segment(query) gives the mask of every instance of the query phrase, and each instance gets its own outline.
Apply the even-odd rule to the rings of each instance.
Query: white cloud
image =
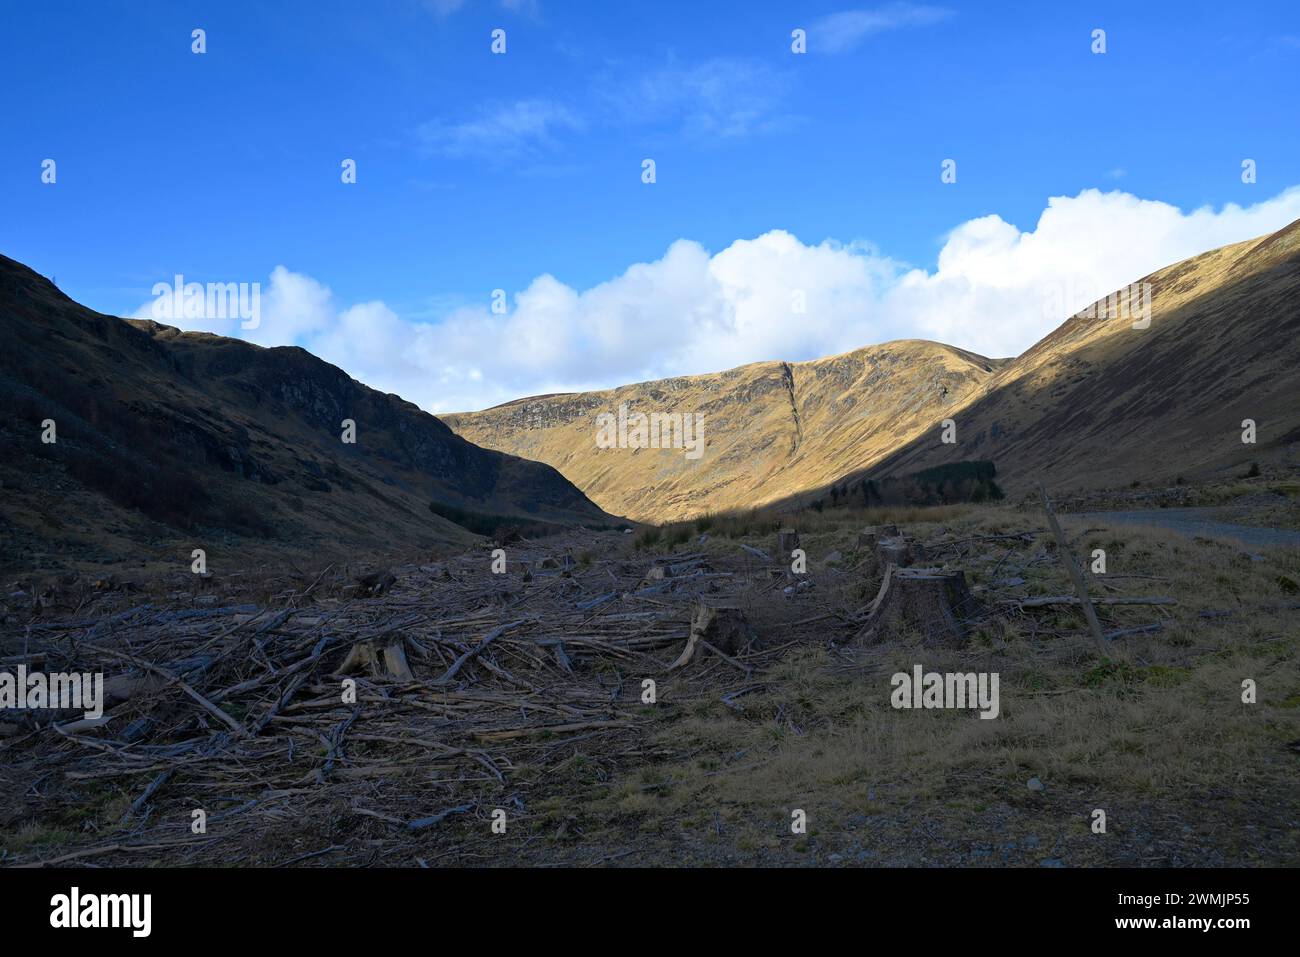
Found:
[[[1300,217],[1300,187],[1294,187],[1273,198],[1246,208],[1230,203],[1218,212],[1208,206],[1186,213],[1167,203],[1140,199],[1126,192],[1087,190],[1074,197],[1052,197],[1033,231],[1022,232],[994,215],[970,221],[950,232],[933,274],[915,269],[904,276],[884,302],[891,316],[911,322],[919,334],[993,356],[1015,356],[1089,303],[1162,267],[1218,247],[1275,231]]]
[[[1219,246],[1262,235],[1300,218],[1300,186],[1251,207],[1202,208],[1190,212],[1121,192],[1085,191],[1074,197],[1052,197],[1033,229],[1023,231],[993,214],[963,223],[947,235],[934,270],[910,268],[863,243],[808,245],[781,229],[734,243],[712,255],[693,240],[678,240],[655,262],[634,264],[619,276],[581,292],[545,274],[516,294],[507,315],[494,315],[487,306],[454,309],[438,322],[411,321],[379,301],[345,307],[317,281],[277,266],[263,295],[262,326],[247,333],[215,324],[211,331],[243,335],[263,343],[297,343],[374,387],[398,393],[434,412],[473,409],[532,394],[602,388],[645,379],[721,370],[756,360],[814,358],[896,338],[932,338],[996,358],[1018,354],[1090,302],[1166,265]],[[799,290],[806,295],[807,313],[797,315],[791,307]]]
[[[415,131],[424,148],[429,152],[455,158],[479,158],[494,161],[501,161],[535,153],[554,144],[556,133],[565,130],[579,130],[583,128],[582,120],[571,110],[562,104],[546,99],[534,98],[499,107],[480,117],[455,123],[432,121],[423,124]]]
[[[329,289],[308,276],[291,272],[283,266],[275,266],[268,284],[252,277],[212,277],[170,276],[161,279],[155,287],[160,293],[156,298],[142,305],[132,314],[133,318],[150,319],[188,331],[206,331],[229,336],[237,336],[262,345],[291,344],[326,333],[337,321],[337,310]],[[194,302],[196,310],[208,311],[206,298],[211,284],[246,288],[236,299],[225,299],[219,291],[211,293],[221,318],[186,317],[187,302]],[[256,302],[257,314],[241,315],[238,305],[252,306]],[[250,317],[257,319],[253,328],[241,328],[246,323],[252,324]]]
[[[890,30],[929,25],[949,18],[953,12],[947,8],[907,3],[892,3],[878,8],[850,10],[828,15],[814,22],[810,29],[810,51],[834,54],[845,53],[854,49],[869,36]]]

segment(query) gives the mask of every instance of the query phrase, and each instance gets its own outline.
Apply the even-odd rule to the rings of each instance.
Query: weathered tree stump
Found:
[[[697,603],[693,606],[690,635],[682,654],[669,668],[679,668],[707,650],[715,650],[726,658],[746,652],[757,639],[757,635],[742,609],[738,606]]]
[[[967,586],[963,570],[948,572],[931,568],[902,568],[890,564],[886,569],[878,594],[868,609],[868,618],[858,637],[859,642],[876,643],[908,629],[921,634],[926,645],[964,645],[966,635],[964,620],[975,612],[975,603]]]
[[[366,669],[373,678],[407,682],[415,680],[405,654],[403,638],[394,638],[381,645],[374,640],[361,641],[353,645],[336,674],[343,675]]]
[[[860,531],[857,538],[856,547],[859,551],[865,550],[873,552],[880,538],[897,537],[900,533],[896,525],[892,524],[871,526]]]
[[[651,585],[663,582],[666,579],[672,577],[673,573],[671,568],[665,564],[656,563],[648,569],[642,580],[642,585]]]
[[[882,541],[890,540],[900,537],[897,526],[892,524],[867,527],[858,533],[854,551],[854,562],[859,572],[871,577],[881,574],[889,561],[895,559],[894,564],[908,564],[907,554],[888,556],[882,560],[880,546]]]
[[[788,560],[794,550],[800,548],[800,539],[797,531],[790,528],[783,528],[778,533],[778,546],[777,551],[783,560]]]
[[[908,567],[925,558],[924,546],[915,540],[903,535],[879,538],[876,545],[876,556],[880,566],[885,567],[891,564],[901,567]]]
[[[377,597],[384,594],[397,580],[396,575],[389,570],[384,569],[360,576],[354,582],[343,589],[343,598],[354,598]]]

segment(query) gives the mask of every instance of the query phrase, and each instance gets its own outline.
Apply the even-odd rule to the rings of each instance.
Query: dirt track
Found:
[[[1189,537],[1197,536],[1239,542],[1249,547],[1300,546],[1300,532],[1283,529],[1270,529],[1225,522],[1217,518],[1223,513],[1223,508],[1200,507],[1196,508],[1173,508],[1075,513],[1069,517],[1095,522],[1110,522],[1154,526],[1168,529]]]

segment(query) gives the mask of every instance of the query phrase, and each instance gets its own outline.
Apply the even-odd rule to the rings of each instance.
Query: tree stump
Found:
[[[386,569],[373,572],[360,576],[351,584],[345,587],[342,593],[344,598],[356,598],[377,597],[386,593],[397,580],[396,575]]]
[[[732,605],[714,605],[698,603],[693,606],[690,635],[682,654],[669,668],[676,668],[689,662],[698,654],[711,648],[726,657],[742,654],[757,640],[757,634],[740,607]]]
[[[868,576],[878,575],[888,563],[888,559],[882,562],[880,546],[881,541],[900,537],[896,525],[888,525],[870,526],[859,532],[854,549],[854,561],[859,571]],[[905,553],[902,557],[902,562],[907,562]],[[894,564],[901,564],[898,560]]]
[[[858,550],[874,551],[879,539],[889,537],[897,537],[900,533],[896,525],[892,524],[870,526],[859,532],[856,544]]]
[[[891,564],[901,567],[908,567],[919,561],[924,560],[925,554],[924,546],[915,540],[903,535],[879,538],[876,545],[876,552],[877,560],[883,568]]]
[[[348,674],[364,669],[374,678],[387,678],[395,681],[406,682],[415,681],[404,651],[404,640],[396,637],[381,645],[374,640],[361,641],[353,645],[343,663],[336,673],[342,675]]]
[[[663,564],[656,563],[648,569],[642,580],[642,585],[651,585],[663,582],[667,578],[672,577],[672,571],[670,567]]]
[[[886,569],[878,594],[868,609],[868,619],[858,637],[858,642],[875,643],[908,629],[920,632],[926,645],[956,646],[964,644],[966,635],[963,620],[975,612],[975,603],[968,589],[963,571],[948,572],[931,568],[901,568],[891,564]]]
[[[789,528],[782,528],[778,534],[778,546],[777,551],[783,560],[789,560],[792,552],[796,549],[800,548],[800,539],[797,531]]]

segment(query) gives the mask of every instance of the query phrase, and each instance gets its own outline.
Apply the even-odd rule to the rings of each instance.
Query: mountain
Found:
[[[1155,272],[1134,284],[1150,292],[1150,324],[1140,329],[1123,310],[1123,295],[1108,297],[1076,315],[964,397],[953,411],[958,443],[944,445],[936,428],[881,460],[872,474],[900,474],[964,459],[994,460],[1001,484],[1019,490],[1040,479],[1052,486],[1086,489],[1219,476],[1252,461],[1285,460],[1294,467],[1300,432],[1300,224],[1299,220],[1274,234],[1213,250]],[[1255,443],[1243,443],[1243,420],[1255,422]]]
[[[645,522],[660,522],[770,503],[830,482],[849,471],[868,466],[928,429],[992,376],[1003,363],[930,341],[904,340],[807,362],[762,362],[719,373],[653,381],[600,392],[553,395],[519,400],[480,412],[443,415],[447,424],[473,442],[543,461],[556,467],[604,508]],[[596,440],[600,414],[617,415],[623,405],[632,413],[703,415],[703,453],[693,459],[685,448],[601,448]]]
[[[323,555],[465,543],[476,539],[463,525],[486,527],[500,521],[603,524],[614,521],[550,466],[477,447],[401,397],[376,392],[298,347],[264,348],[236,339],[103,315],[76,304],[43,277],[0,255],[0,399],[7,413],[0,422],[0,560],[43,555],[57,562],[147,558],[173,552],[176,541],[217,548],[251,541]],[[355,421],[355,444],[343,443],[343,419]],[[54,423],[54,443],[41,441],[47,419]]]
[[[932,342],[899,341],[809,362],[756,364],[718,374],[675,378],[599,392],[535,397],[478,412],[443,416],[457,432],[479,444],[539,459],[555,466],[603,507],[643,521],[664,521],[739,508],[804,501],[853,478],[905,475],[958,461],[992,460],[1003,488],[1026,491],[1039,478],[1054,486],[1095,488],[1214,475],[1248,461],[1293,456],[1300,429],[1300,234],[1299,221],[1272,235],[1215,250],[1158,271],[1079,313],[1016,359],[992,360]],[[625,404],[632,410],[705,412],[706,452],[692,462],[679,450],[598,448],[596,416]],[[1240,441],[1245,418],[1258,425],[1255,445]],[[955,443],[942,442],[944,419],[955,422]]]

